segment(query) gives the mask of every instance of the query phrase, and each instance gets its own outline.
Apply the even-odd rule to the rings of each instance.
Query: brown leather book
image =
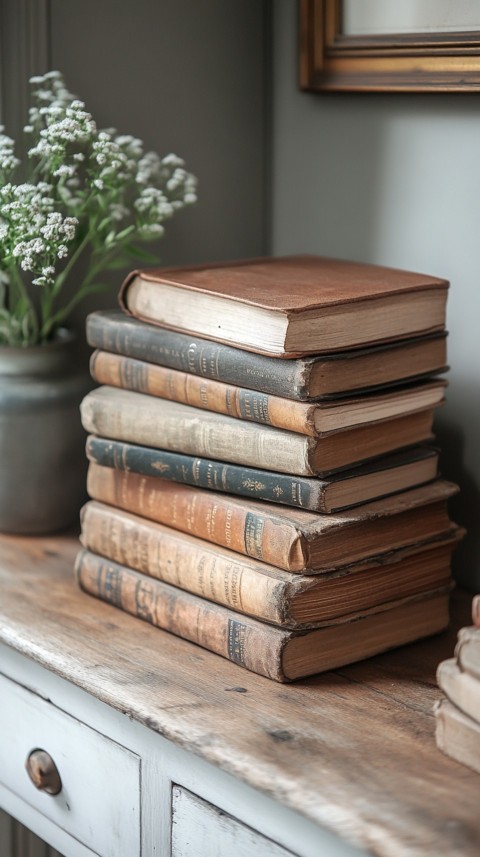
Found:
[[[170,329],[184,331],[251,351],[284,357],[326,353],[371,344],[416,336],[444,328],[448,281],[439,278],[385,267],[313,256],[265,257],[264,258],[209,265],[134,271],[123,284],[119,298],[122,308],[135,317]]]
[[[390,555],[369,560],[328,573],[307,576],[282,570],[126,512],[91,501],[83,508],[81,543],[91,552],[208,600],[269,623],[287,628],[305,628],[450,584],[450,556],[462,532],[452,527],[435,539],[394,551]]]
[[[446,502],[456,491],[456,485],[441,480],[336,514],[324,515],[274,505],[145,476],[92,463],[88,470],[87,489],[90,496],[101,503],[173,528],[288,571],[306,574],[327,571],[441,535],[451,527]]]
[[[330,622],[321,627],[304,631],[293,631],[271,625],[204,599],[87,551],[83,549],[77,557],[76,574],[79,585],[84,591],[158,627],[199,645],[252,671],[278,681],[285,682],[357,661],[389,649],[439,632],[448,626],[449,586],[399,600]]]

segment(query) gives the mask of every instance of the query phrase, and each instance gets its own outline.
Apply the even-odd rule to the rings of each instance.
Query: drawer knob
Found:
[[[39,749],[35,749],[29,755],[26,761],[25,766],[28,774],[32,782],[37,789],[52,795],[58,794],[62,788],[62,782],[57,768],[51,756],[45,750]]]

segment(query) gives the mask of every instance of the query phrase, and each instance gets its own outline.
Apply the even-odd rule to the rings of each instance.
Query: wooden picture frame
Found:
[[[464,31],[355,36],[342,34],[342,0],[300,0],[300,88],[316,92],[480,92],[480,31]]]

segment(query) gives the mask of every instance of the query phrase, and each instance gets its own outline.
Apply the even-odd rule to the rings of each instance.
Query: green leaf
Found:
[[[128,251],[133,259],[137,259],[144,262],[148,264],[158,264],[159,260],[158,256],[150,253],[137,246],[132,244],[127,244],[124,249]]]
[[[131,224],[116,234],[116,241],[120,242],[129,235],[131,235],[135,230],[135,225]]]
[[[105,270],[115,270],[131,266],[131,255],[123,252],[118,256],[109,261],[106,262],[105,266]]]
[[[93,283],[88,285],[82,293],[83,294],[89,294],[100,293],[111,290],[112,288],[111,284],[105,283]]]

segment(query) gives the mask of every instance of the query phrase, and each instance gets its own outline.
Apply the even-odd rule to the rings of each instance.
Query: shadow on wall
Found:
[[[472,592],[480,592],[480,524],[478,511],[480,507],[480,486],[477,482],[471,469],[465,466],[465,449],[466,441],[461,418],[457,421],[450,417],[438,419],[435,427],[436,441],[441,450],[440,461],[440,471],[443,477],[457,483],[461,492],[449,501],[449,510],[451,519],[468,530],[466,536],[455,551],[453,561],[453,573],[457,583]],[[480,437],[480,420],[475,434]],[[474,395],[476,391],[470,390],[470,396]],[[467,390],[464,391],[468,401]]]

